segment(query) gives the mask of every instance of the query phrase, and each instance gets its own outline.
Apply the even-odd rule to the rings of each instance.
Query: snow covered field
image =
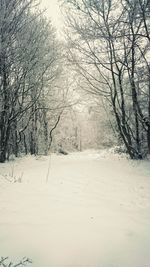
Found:
[[[54,155],[40,158],[28,157],[0,165],[0,256],[8,256],[13,260],[19,259],[26,256],[33,260],[32,266],[39,267],[150,267],[150,161],[132,161],[105,153],[92,151],[88,151],[80,153],[74,153],[67,156]],[[11,176],[18,178],[22,176],[22,183],[13,183],[7,182],[7,179],[12,179]],[[50,163],[50,170],[48,183],[46,183],[49,163]]]

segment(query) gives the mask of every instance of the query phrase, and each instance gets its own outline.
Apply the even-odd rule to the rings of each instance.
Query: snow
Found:
[[[131,161],[124,157],[109,153],[105,151],[87,151],[79,153],[73,153],[66,156],[56,155],[53,154],[48,157],[27,157],[18,159],[5,164],[0,164],[0,252],[1,256],[9,256],[11,260],[17,260],[25,256],[30,257],[33,261],[32,266],[41,267],[150,267],[150,226],[150,161]],[[13,180],[15,178],[19,182],[9,183],[7,179]],[[49,168],[49,173],[48,182],[46,183]]]

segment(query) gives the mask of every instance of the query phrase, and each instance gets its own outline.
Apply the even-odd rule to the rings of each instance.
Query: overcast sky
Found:
[[[52,19],[53,25],[59,29],[61,28],[62,23],[61,19],[61,15],[58,2],[57,0],[41,0],[42,7],[46,8],[47,10],[46,12],[48,16]]]

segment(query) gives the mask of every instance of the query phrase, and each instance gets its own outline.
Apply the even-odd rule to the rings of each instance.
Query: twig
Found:
[[[48,165],[48,169],[46,177],[46,183],[48,183],[50,170],[51,166],[51,151],[50,153]]]
[[[4,257],[1,257],[0,262],[0,266],[5,267],[15,267],[24,266],[29,263],[31,264],[32,262],[32,260],[28,258],[24,258],[20,261],[18,263],[14,264],[10,261],[11,262],[6,262],[8,261],[8,257],[2,258]]]

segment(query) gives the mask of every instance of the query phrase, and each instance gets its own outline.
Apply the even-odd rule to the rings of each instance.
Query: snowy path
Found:
[[[49,158],[44,157],[37,159],[29,157],[17,160],[15,163],[3,164],[0,165],[0,254],[3,256],[10,256],[11,259],[18,259],[24,256],[30,257],[34,262],[32,266],[39,267],[150,267],[150,162],[131,162],[125,159],[109,158],[94,152],[75,153],[67,156],[60,156],[52,155],[49,182],[45,183],[48,167]],[[22,183],[16,183],[12,184],[5,181],[5,183],[2,175],[10,174],[14,170],[14,176],[19,177],[23,172],[23,179]]]

